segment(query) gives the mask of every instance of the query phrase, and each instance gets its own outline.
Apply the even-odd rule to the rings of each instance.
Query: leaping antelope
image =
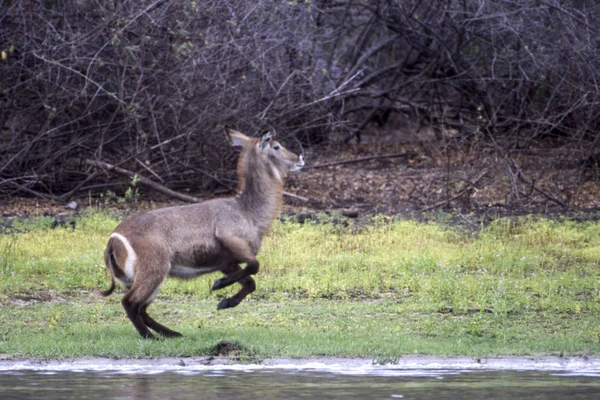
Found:
[[[239,281],[242,287],[238,293],[221,301],[216,308],[223,309],[237,306],[246,296],[255,290],[255,280],[251,277],[259,271],[259,263],[256,258],[263,237],[274,220],[280,212],[284,180],[289,172],[301,169],[304,165],[303,156],[299,156],[284,148],[274,137],[273,133],[265,133],[259,138],[251,138],[238,131],[225,128],[231,144],[242,148],[237,165],[239,184],[237,196],[215,199],[191,205],[170,207],[134,214],[123,221],[111,235],[104,254],[105,262],[111,276],[111,287],[100,295],[109,296],[115,288],[115,279],[128,289],[121,302],[129,318],[142,337],[153,338],[152,330],[166,337],[177,337],[182,335],[158,323],[148,315],[147,308],[156,297],[161,285],[168,276],[188,279],[220,270],[225,276],[215,281],[211,290],[218,290]],[[240,264],[246,264],[245,268],[241,268]]]

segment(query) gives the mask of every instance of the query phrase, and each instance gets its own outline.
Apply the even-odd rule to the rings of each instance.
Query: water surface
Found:
[[[21,368],[17,365],[0,370],[0,399],[129,399],[160,400],[172,398],[181,399],[355,399],[484,399],[488,400],[537,399],[600,399],[600,371],[595,369],[577,370],[527,370],[494,369],[426,368],[417,369],[394,366],[378,366],[362,364],[337,365],[306,364],[298,368],[285,365],[237,365],[185,366],[183,362],[180,366],[169,368],[157,368],[147,364],[106,365],[101,368],[85,368],[75,365],[70,369],[56,365]]]

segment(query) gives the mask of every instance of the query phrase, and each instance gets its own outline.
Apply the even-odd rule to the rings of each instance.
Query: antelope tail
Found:
[[[111,285],[108,290],[100,291],[98,293],[101,297],[106,297],[112,294],[115,288],[114,268],[116,263],[114,257],[112,250],[112,246],[108,246],[108,247],[105,253],[105,263],[111,277]]]
[[[115,282],[114,277],[111,276],[111,285],[108,290],[98,292],[100,296],[105,297],[111,295],[115,288]]]

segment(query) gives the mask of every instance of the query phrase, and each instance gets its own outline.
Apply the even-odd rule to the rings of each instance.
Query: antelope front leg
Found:
[[[228,286],[245,278],[255,274],[259,271],[259,264],[248,243],[242,239],[234,237],[231,238],[219,238],[225,248],[226,247],[231,252],[238,263],[246,263],[246,267],[242,269],[236,264],[235,272],[228,273],[228,270],[223,271],[227,276],[216,280],[210,290],[217,290]]]
[[[242,280],[248,278],[252,278],[249,276],[257,273],[259,268],[259,262],[253,263],[248,263],[245,269],[241,269],[234,273],[228,275],[215,281],[211,289],[212,290],[217,290],[231,285],[237,282],[241,282],[243,286]]]
[[[241,303],[242,300],[256,289],[256,284],[250,275],[237,281],[242,285],[242,287],[239,292],[232,296],[227,298],[220,301],[218,307],[217,305],[217,310],[222,310],[226,308],[234,307]],[[224,273],[229,274],[237,272],[242,270],[239,265],[236,264],[235,267],[228,271],[223,271]]]

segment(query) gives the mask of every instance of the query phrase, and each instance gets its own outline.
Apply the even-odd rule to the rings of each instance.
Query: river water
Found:
[[[378,365],[357,361],[337,363],[310,362],[301,364],[281,363],[254,365],[206,365],[181,361],[168,363],[136,362],[112,363],[80,363],[20,364],[0,365],[0,399],[142,399],[146,400],[163,399],[374,399],[455,399],[471,400],[554,399],[600,399],[600,369],[595,367],[556,369],[556,364],[507,364],[503,366],[489,365],[471,368],[462,368],[471,365],[449,364],[412,364]]]

